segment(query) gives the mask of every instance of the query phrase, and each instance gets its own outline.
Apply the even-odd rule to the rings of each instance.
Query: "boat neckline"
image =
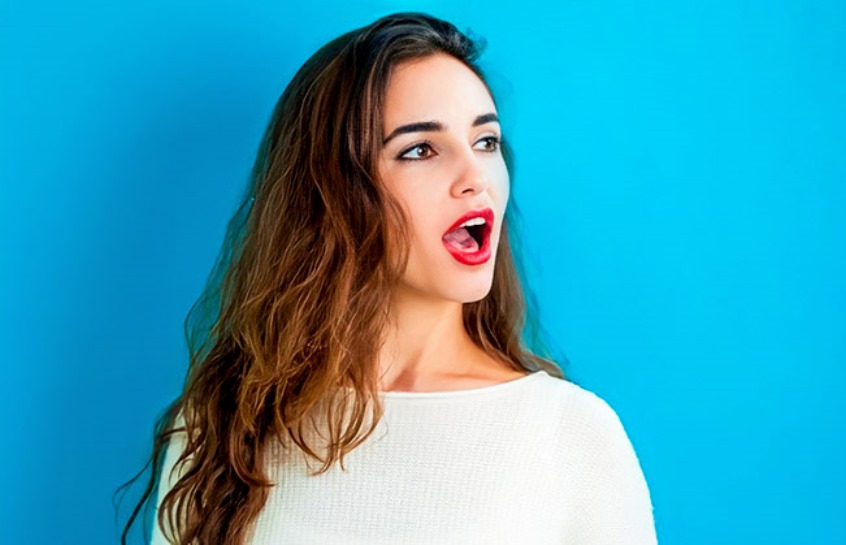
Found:
[[[378,391],[379,396],[384,399],[448,399],[497,393],[513,389],[536,380],[542,375],[550,375],[544,370],[539,370],[528,373],[524,376],[514,379],[490,385],[476,388],[456,390],[436,391]],[[345,387],[348,390],[353,388]]]

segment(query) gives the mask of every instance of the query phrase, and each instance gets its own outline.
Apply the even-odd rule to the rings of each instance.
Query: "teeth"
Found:
[[[464,227],[480,225],[484,225],[486,222],[484,218],[480,217],[476,217],[465,222],[458,227]]]

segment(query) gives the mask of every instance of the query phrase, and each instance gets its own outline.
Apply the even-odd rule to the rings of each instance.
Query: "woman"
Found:
[[[383,544],[497,543],[520,544],[647,544],[656,542],[649,492],[636,456],[616,413],[599,397],[566,380],[553,362],[533,354],[521,344],[525,304],[509,244],[510,170],[493,96],[476,62],[480,46],[449,23],[421,14],[390,15],[331,41],[305,63],[282,94],[262,143],[244,204],[230,226],[218,273],[185,324],[211,308],[211,322],[188,327],[191,359],[185,390],[158,423],[151,481],[123,536],[148,498],[158,497],[153,543],[250,544]]]

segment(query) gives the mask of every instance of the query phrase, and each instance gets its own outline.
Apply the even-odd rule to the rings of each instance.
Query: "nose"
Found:
[[[489,184],[488,175],[482,164],[482,159],[476,156],[475,152],[471,149],[467,149],[461,153],[457,160],[457,170],[452,188],[452,192],[453,196],[459,198],[468,195],[475,195],[484,191]]]

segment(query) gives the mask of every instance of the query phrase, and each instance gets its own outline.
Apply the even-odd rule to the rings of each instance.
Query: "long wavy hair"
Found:
[[[291,441],[321,465],[315,474],[323,473],[370,436],[383,413],[378,394],[377,358],[388,319],[389,298],[403,272],[408,255],[409,223],[399,203],[392,199],[376,175],[383,134],[383,107],[389,76],[398,64],[437,53],[447,53],[470,67],[491,90],[476,61],[485,45],[482,40],[463,33],[447,22],[422,13],[397,13],[347,33],[326,44],[302,66],[281,95],[261,143],[244,199],[229,223],[224,243],[204,290],[184,321],[190,363],[183,391],[155,422],[153,452],[143,470],[117,490],[130,486],[152,464],[149,482],[122,531],[122,544],[145,503],[145,514],[160,485],[165,450],[174,434],[184,435],[184,447],[177,460],[182,474],[162,498],[155,521],[174,543],[240,545],[248,541],[249,529],[264,506],[272,485],[265,471],[268,440]],[[518,214],[513,197],[506,208],[491,290],[482,300],[463,304],[463,324],[473,341],[483,350],[517,370],[545,371],[564,380],[563,372],[550,355],[543,331],[534,316],[535,299],[522,285],[523,270],[511,248],[519,248],[513,223]],[[310,443],[305,432],[318,406],[329,430],[324,449]],[[513,184],[513,159],[508,143],[503,140],[502,152]],[[368,409],[375,418],[366,423]]]

